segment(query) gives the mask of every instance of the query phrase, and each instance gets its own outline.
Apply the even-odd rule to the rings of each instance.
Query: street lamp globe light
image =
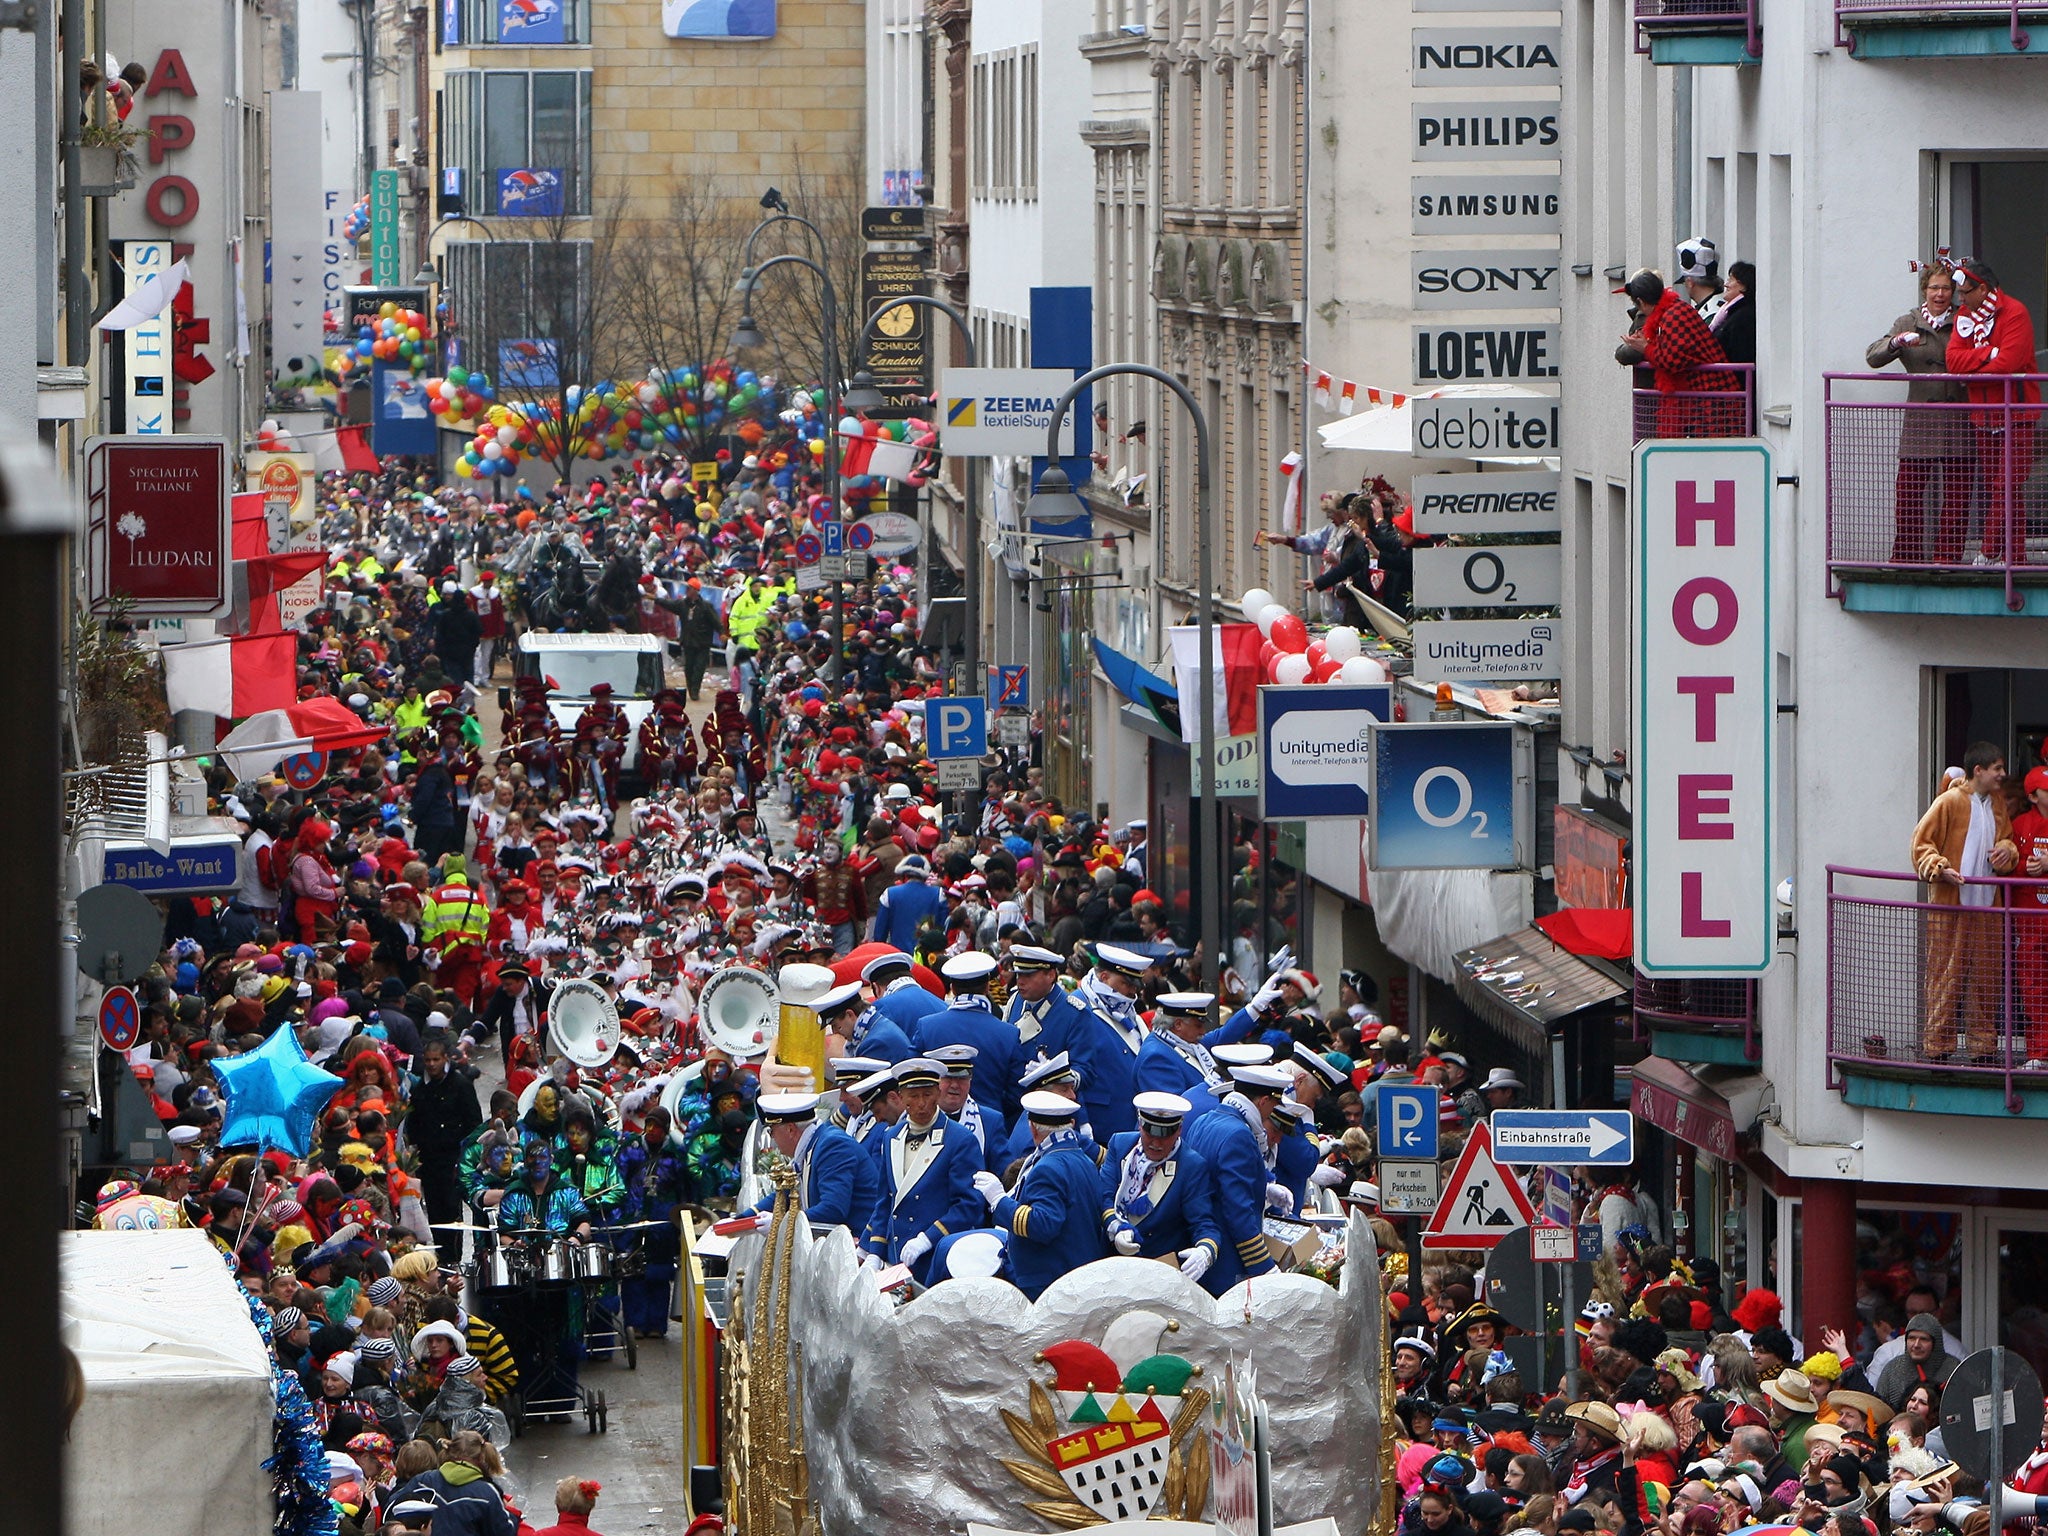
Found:
[[[1048,464],[1027,504],[1026,515],[1031,522],[1063,523],[1085,516],[1087,509],[1072,489],[1069,475],[1056,461]]]
[[[765,346],[767,339],[757,326],[752,314],[743,314],[731,339],[730,348],[735,354]]]
[[[887,399],[877,386],[871,371],[864,365],[856,372],[841,399],[842,409],[853,412],[867,412],[886,407]]]

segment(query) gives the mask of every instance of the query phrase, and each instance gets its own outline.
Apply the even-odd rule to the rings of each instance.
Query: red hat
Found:
[[[1411,537],[1417,537],[1414,525],[1414,516],[1412,506],[1405,506],[1392,520],[1393,526],[1399,531]]]
[[[2023,782],[2024,792],[2030,796],[2038,790],[2048,789],[2048,767],[2036,767],[2027,773]]]
[[[1760,1287],[1749,1290],[1738,1302],[1730,1315],[1745,1332],[1753,1332],[1762,1327],[1776,1325],[1782,1313],[1782,1303],[1776,1292]]]
[[[368,943],[359,941],[347,945],[343,952],[344,962],[353,967],[359,967],[367,963],[372,958],[372,946]]]

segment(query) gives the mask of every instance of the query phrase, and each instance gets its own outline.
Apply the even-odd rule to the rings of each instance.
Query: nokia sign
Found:
[[[1559,304],[1560,256],[1555,250],[1504,250],[1423,250],[1411,253],[1411,282],[1415,309],[1520,308],[1555,309]]]
[[[1560,84],[1561,27],[1412,30],[1412,81],[1417,87],[1512,84],[1553,85]]]
[[[1502,100],[1498,101],[1416,102],[1412,104],[1411,154],[1416,161],[1535,159],[1560,158],[1559,103],[1553,100]]]

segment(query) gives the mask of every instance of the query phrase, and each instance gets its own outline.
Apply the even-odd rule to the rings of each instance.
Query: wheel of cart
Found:
[[[608,1406],[605,1395],[602,1391],[593,1390],[585,1394],[585,1411],[588,1433],[608,1433]]]
[[[637,1340],[625,1320],[621,1279],[645,1273],[646,1263],[639,1229],[656,1223],[636,1223],[623,1227],[594,1231],[592,1241],[577,1250],[579,1283],[584,1287],[585,1309],[584,1343],[586,1352],[622,1351],[628,1370],[637,1370]],[[623,1246],[604,1243],[606,1237]]]

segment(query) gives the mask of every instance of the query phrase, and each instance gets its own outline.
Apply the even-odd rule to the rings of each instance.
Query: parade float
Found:
[[[1057,1280],[1035,1303],[998,1278],[951,1278],[905,1300],[909,1287],[863,1270],[845,1228],[815,1234],[800,1213],[789,1210],[783,1174],[773,1222],[733,1245],[721,1280],[686,1262],[678,1311],[686,1320],[685,1420],[693,1457],[717,1442],[727,1528],[741,1536],[848,1536],[880,1530],[931,1536],[1072,1530],[1144,1522],[1146,1531],[1218,1530],[1244,1536],[1292,1527],[1344,1536],[1393,1536],[1391,1452],[1379,1405],[1388,1398],[1379,1278],[1372,1262],[1345,1266],[1334,1285],[1309,1273],[1265,1274],[1213,1298],[1169,1265],[1133,1257],[1095,1261]],[[1368,1224],[1355,1215],[1343,1235],[1351,1253],[1375,1252]]]

